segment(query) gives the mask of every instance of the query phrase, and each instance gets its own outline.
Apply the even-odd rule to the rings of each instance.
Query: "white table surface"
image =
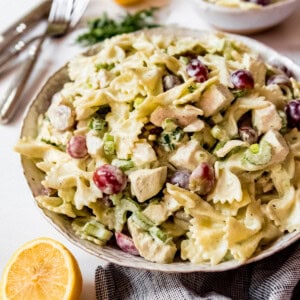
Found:
[[[94,276],[96,267],[104,262],[90,254],[86,253],[71,243],[52,227],[39,211],[34,202],[22,172],[19,155],[14,152],[13,148],[19,137],[21,122],[26,107],[30,101],[39,90],[49,75],[61,66],[73,56],[84,49],[73,44],[78,32],[73,32],[63,39],[47,41],[44,46],[44,50],[30,78],[22,99],[21,110],[12,123],[4,126],[0,125],[0,199],[1,203],[0,210],[1,221],[0,232],[0,273],[2,273],[4,266],[16,249],[29,240],[42,236],[51,237],[61,242],[70,249],[78,261],[83,275],[83,291],[80,299],[86,300],[95,299]],[[300,26],[300,7],[286,22],[268,31],[251,37],[270,46],[300,64],[300,40],[299,36]],[[204,29],[211,28],[196,15],[193,3],[185,0],[145,1],[147,6],[149,2],[153,6],[164,3],[169,3],[169,6],[164,8],[160,15],[161,22],[169,24],[175,23],[193,28]],[[0,0],[0,32],[40,2],[40,0],[28,0],[24,1],[12,0]],[[91,0],[82,21],[81,26],[90,18],[99,16],[103,11],[107,11],[110,15],[120,14],[125,9],[117,5],[111,0]],[[0,91],[1,98],[8,85],[13,79],[14,73],[9,76],[0,77]]]

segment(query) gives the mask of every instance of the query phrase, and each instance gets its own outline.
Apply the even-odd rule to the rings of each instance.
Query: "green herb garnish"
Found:
[[[99,18],[88,21],[88,31],[78,36],[77,42],[84,45],[91,45],[104,40],[111,37],[119,34],[128,33],[140,30],[146,28],[151,28],[160,26],[160,25],[153,23],[153,14],[156,8],[152,8],[148,9],[142,10],[132,14],[128,13],[122,17],[119,21],[109,18],[107,14],[105,13]]]
[[[62,151],[65,151],[66,147],[64,145],[55,143],[51,141],[44,138],[41,138],[41,142],[43,142],[50,145],[55,147]]]

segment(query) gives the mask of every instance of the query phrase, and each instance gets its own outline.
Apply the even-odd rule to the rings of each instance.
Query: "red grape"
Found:
[[[235,88],[241,90],[246,90],[253,89],[254,87],[254,80],[252,75],[249,71],[245,70],[238,70],[231,74],[231,81]]]
[[[288,127],[292,128],[296,127],[296,128],[300,129],[300,99],[296,99],[298,100],[291,100],[285,107],[285,112],[287,117]]]
[[[187,170],[179,170],[175,172],[171,178],[170,181],[172,184],[177,185],[182,188],[187,189],[189,188],[189,180],[191,173]]]
[[[187,72],[190,77],[195,77],[196,81],[199,82],[203,82],[207,80],[208,78],[208,69],[199,59],[195,58],[191,60],[191,61],[187,66]]]
[[[196,169],[194,169],[190,177],[189,186],[191,190],[196,192],[201,195],[205,195],[209,193],[213,188],[215,183],[215,176],[214,169],[212,165],[206,162],[202,162]]]
[[[256,4],[264,6],[271,4],[271,0],[246,0],[246,2],[250,2]]]
[[[288,76],[284,74],[278,74],[270,77],[267,81],[267,85],[276,84],[274,85],[285,86],[291,88],[292,86],[291,82]]]
[[[67,153],[73,158],[80,159],[85,157],[88,153],[87,147],[86,144],[86,137],[81,135],[75,135],[77,136],[73,136],[69,141],[67,145]]]
[[[116,241],[118,246],[125,252],[134,255],[138,256],[139,254],[139,252],[136,247],[132,239],[128,236],[124,234],[117,232],[115,234]]]
[[[118,193],[125,189],[127,182],[127,176],[117,167],[112,165],[106,164],[101,166],[96,169],[93,176],[93,180],[96,186],[104,193],[109,195]]]
[[[257,131],[253,128],[249,126],[244,126],[239,128],[239,135],[241,139],[242,140],[249,143],[250,144],[256,143],[258,139],[258,135]]]

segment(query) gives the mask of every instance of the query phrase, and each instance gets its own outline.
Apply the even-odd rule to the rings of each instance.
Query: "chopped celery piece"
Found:
[[[99,222],[95,222],[93,223],[86,223],[82,229],[86,234],[93,236],[100,239],[101,240],[108,240],[111,238],[112,234],[110,231],[106,230],[104,226],[100,223]]]
[[[156,226],[154,226],[149,229],[149,231],[150,235],[155,239],[159,239],[161,242],[166,243],[171,239],[165,232]]]
[[[180,56],[179,59],[180,61],[186,65],[188,64],[190,59],[188,57],[184,56]]]
[[[109,240],[112,236],[112,232],[106,229],[105,226],[96,220],[88,217],[84,218],[77,218],[72,222],[72,226],[75,230],[78,235],[79,233],[81,237],[90,240],[89,236],[90,237],[95,238],[105,242]]]
[[[119,168],[123,171],[126,171],[134,167],[135,166],[133,161],[131,160],[119,159],[115,159],[112,161],[112,165],[113,165]]]
[[[106,132],[103,138],[104,143],[103,148],[105,154],[109,156],[114,155],[115,151],[114,137],[111,135],[107,133]]]
[[[115,210],[115,220],[116,218],[115,226],[115,230],[118,232],[122,231],[123,227],[127,220],[126,215],[128,211],[133,212],[133,213],[139,211],[140,209],[139,205],[134,201],[133,200],[128,198],[124,198],[119,201],[118,205],[116,205]]]
[[[153,223],[145,216],[140,212],[138,211],[132,215],[132,218],[133,222],[137,224],[138,226],[147,231],[152,227],[154,226],[154,223]]]
[[[247,161],[255,165],[263,165],[268,163],[272,158],[272,148],[270,144],[264,141],[261,141],[260,144],[255,144],[251,145],[247,151],[245,152],[244,156]]]
[[[226,131],[218,125],[216,125],[211,129],[211,133],[214,138],[217,139],[221,141],[228,140],[228,137]]]
[[[107,123],[103,118],[102,120],[99,116],[95,116],[91,118],[88,125],[90,129],[97,131],[103,132],[106,129]]]
[[[177,124],[175,123],[173,119],[168,118],[164,120],[162,124],[162,128],[166,131],[172,131],[176,129],[177,128]]]

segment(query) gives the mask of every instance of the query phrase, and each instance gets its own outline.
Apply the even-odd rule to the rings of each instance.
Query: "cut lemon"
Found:
[[[42,300],[46,299],[57,300],[79,300],[82,287],[82,276],[78,265],[74,257],[68,249],[59,242],[49,238],[39,238],[28,242],[18,249],[9,261],[4,270],[1,282],[1,300]]]
[[[140,2],[142,2],[142,0],[116,0],[114,1],[121,5],[125,5],[124,6],[136,4]]]

